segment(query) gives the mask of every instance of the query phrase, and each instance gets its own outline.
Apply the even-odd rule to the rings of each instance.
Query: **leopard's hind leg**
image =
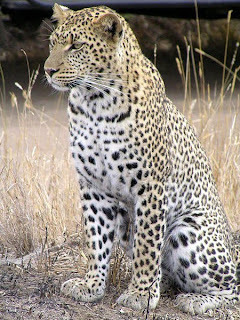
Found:
[[[208,213],[199,210],[191,212],[184,216],[183,215],[172,224],[166,235],[167,239],[164,251],[163,266],[165,265],[170,278],[179,288],[183,293],[179,294],[176,299],[176,304],[184,311],[193,314],[201,314],[210,309],[214,309],[226,304],[233,304],[237,299],[236,285],[237,281],[237,267],[232,255],[231,247],[225,234],[220,228],[213,228],[209,221],[207,224]]]

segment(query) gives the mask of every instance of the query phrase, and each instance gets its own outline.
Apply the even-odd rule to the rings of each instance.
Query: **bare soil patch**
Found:
[[[60,295],[60,289],[61,283],[69,278],[81,276],[84,272],[86,264],[79,260],[79,244],[75,242],[70,242],[57,249],[34,254],[20,259],[9,258],[1,259],[0,280],[0,319],[5,320],[33,320],[37,319],[50,320],[125,320],[129,319],[134,320],[204,320],[208,319],[221,320],[235,320],[240,319],[240,304],[217,310],[208,314],[201,316],[191,316],[181,312],[174,304],[175,293],[171,292],[162,295],[157,308],[154,312],[149,312],[145,310],[141,312],[137,312],[125,307],[118,306],[115,302],[118,297],[127,285],[131,274],[125,272],[122,276],[121,281],[114,285],[113,280],[114,262],[112,265],[109,282],[107,288],[105,297],[98,303],[88,303],[78,302]]]

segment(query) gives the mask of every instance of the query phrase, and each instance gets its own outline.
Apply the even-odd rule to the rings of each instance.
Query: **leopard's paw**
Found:
[[[62,294],[80,301],[87,302],[94,302],[100,300],[104,295],[105,288],[99,284],[97,280],[90,283],[83,279],[75,278],[67,281],[62,284],[61,288],[61,292]]]
[[[154,296],[151,294],[146,293],[145,295],[141,294],[137,292],[132,292],[128,290],[127,290],[118,298],[117,303],[124,306],[129,307],[135,310],[142,310],[147,308],[151,309],[155,309],[157,305],[159,298],[159,297]]]
[[[232,300],[227,298],[229,297],[224,297],[220,295],[218,296],[204,294],[190,293],[182,293],[177,296],[175,302],[178,307],[183,311],[191,314],[192,315],[200,315],[205,313],[206,311],[220,307],[222,305],[231,303],[229,302]]]

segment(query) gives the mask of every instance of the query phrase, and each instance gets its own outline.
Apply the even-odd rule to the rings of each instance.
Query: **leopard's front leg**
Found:
[[[165,226],[166,204],[165,205],[166,199],[158,193],[154,194],[153,190],[149,187],[149,192],[146,192],[143,197],[138,198],[135,210],[136,212],[136,222],[134,238],[133,259],[133,273],[131,282],[127,290],[121,295],[117,301],[118,303],[132,308],[137,310],[147,308],[154,309],[159,301],[160,295],[161,267],[161,256]]]
[[[103,297],[105,290],[105,283],[109,268],[109,263],[113,242],[116,217],[116,207],[113,200],[102,193],[95,190],[84,189],[81,191],[83,204],[84,228],[86,240],[88,261],[88,270],[84,278],[84,279],[77,278],[71,279],[62,284],[61,291],[63,294],[81,301],[92,302],[99,300]]]

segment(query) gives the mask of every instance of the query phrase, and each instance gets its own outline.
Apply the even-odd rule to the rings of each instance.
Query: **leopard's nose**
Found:
[[[50,77],[54,76],[52,75],[57,72],[58,70],[59,72],[59,69],[47,68],[45,68],[45,73],[49,75]]]

